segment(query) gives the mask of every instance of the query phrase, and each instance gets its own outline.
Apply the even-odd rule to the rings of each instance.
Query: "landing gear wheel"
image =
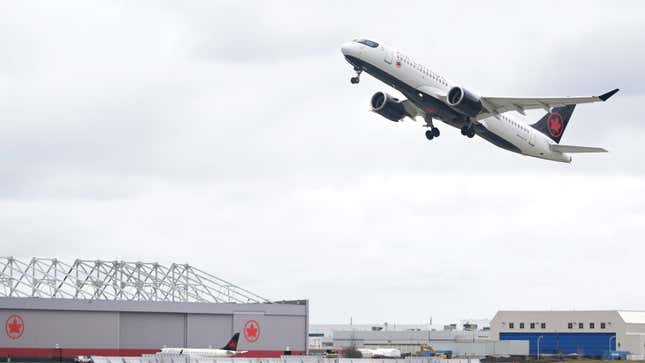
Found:
[[[476,133],[474,127],[468,125],[461,127],[461,134],[470,138],[474,137]]]
[[[359,67],[354,67],[355,73],[356,71],[356,76],[351,78],[350,80],[352,84],[358,84],[360,80],[360,76],[363,70]]]
[[[426,114],[424,118],[426,123],[424,127],[430,128],[426,131],[426,137],[430,140],[435,137],[439,137],[440,136],[440,132],[438,128],[434,127],[433,122],[431,115]]]

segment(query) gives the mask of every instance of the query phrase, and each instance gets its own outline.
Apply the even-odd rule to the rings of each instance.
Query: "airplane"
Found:
[[[220,349],[192,348],[162,348],[160,353],[166,354],[170,354],[187,355],[193,357],[232,357],[238,354],[248,353],[245,351],[237,351],[237,347],[239,338],[239,333],[235,333],[228,343]]]
[[[358,351],[361,352],[363,358],[401,358],[402,355],[400,349],[386,348],[377,348],[375,349],[359,348]]]
[[[569,153],[608,152],[602,148],[559,144],[576,104],[605,101],[620,90],[614,89],[599,96],[581,97],[532,97],[526,98],[504,97],[482,97],[457,84],[451,82],[431,69],[417,62],[398,50],[368,39],[356,39],[341,45],[341,51],[345,58],[354,68],[356,76],[351,78],[351,84],[357,84],[360,80],[360,75],[364,71],[401,92],[408,99],[400,100],[384,92],[376,92],[371,99],[372,111],[394,122],[398,122],[408,117],[414,120],[418,117],[424,118],[427,139],[431,140],[440,136],[440,132],[432,120],[436,119],[461,130],[462,135],[472,138],[477,135],[499,147],[520,154],[543,159],[569,163],[573,160]],[[512,110],[526,116],[525,110],[543,109],[547,112],[540,120],[530,125],[511,118],[506,113]]]

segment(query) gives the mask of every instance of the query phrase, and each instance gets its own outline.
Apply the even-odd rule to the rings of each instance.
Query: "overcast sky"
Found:
[[[129,260],[187,262],[271,299],[308,298],[313,323],[359,322],[444,323],[467,318],[490,318],[500,309],[645,309],[645,291],[642,287],[645,219],[645,166],[642,143],[645,138],[645,2],[516,2],[269,1],[139,2],[83,1],[1,1],[0,11],[0,255]],[[364,73],[360,85],[350,85],[352,70],[339,51],[340,44],[355,37],[367,37],[398,48],[435,71],[484,96],[534,96],[597,95],[620,86],[621,92],[605,103],[577,106],[562,143],[606,147],[610,154],[575,155],[571,165],[530,158],[501,150],[479,138],[470,139],[441,123],[442,136],[428,143],[419,122],[393,123],[369,111],[369,97],[376,91],[397,92]],[[526,122],[535,122],[544,112],[529,112]]]

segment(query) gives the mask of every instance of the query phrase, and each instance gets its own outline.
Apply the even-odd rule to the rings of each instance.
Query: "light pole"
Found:
[[[542,338],[543,340],[543,336],[541,334],[539,337],[538,335],[537,342],[537,360],[541,359],[540,358],[540,342]]]
[[[611,343],[612,339],[616,340],[616,336],[614,335],[609,338],[609,354],[608,352],[609,356],[608,359],[612,360],[611,355],[612,348]]]

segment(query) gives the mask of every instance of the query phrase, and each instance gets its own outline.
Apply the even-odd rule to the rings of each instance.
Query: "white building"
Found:
[[[605,356],[619,352],[625,352],[635,356],[645,356],[645,312],[639,311],[615,311],[499,311],[492,320],[490,326],[492,340],[522,340],[529,341],[531,355],[544,354],[576,354],[590,356]]]
[[[430,346],[437,350],[450,353],[456,357],[483,357],[493,355],[528,355],[528,342],[508,341],[504,342],[494,341],[490,339],[488,327],[479,330],[477,324],[465,323],[458,326],[464,330],[458,330],[456,324],[452,326],[432,326],[428,324],[410,325],[379,324],[369,325],[310,325],[309,340],[309,352],[344,349],[352,345],[361,348],[393,348],[398,349],[403,353],[415,354],[420,351],[421,346]]]

